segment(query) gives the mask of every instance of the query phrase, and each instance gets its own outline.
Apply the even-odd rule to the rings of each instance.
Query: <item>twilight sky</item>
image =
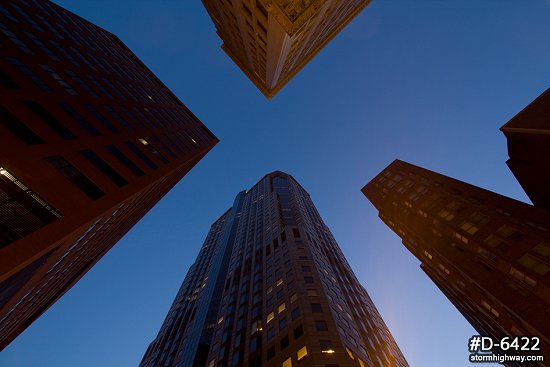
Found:
[[[476,332],[419,268],[419,262],[401,244],[399,238],[384,225],[360,189],[395,157],[523,201],[528,200],[506,166],[506,141],[499,128],[550,85],[550,0],[375,0],[269,102],[223,52],[211,21],[199,0],[116,0],[55,0],[59,4],[117,35],[222,141],[75,286],[0,354],[0,366],[21,367],[33,366],[124,367],[138,365],[149,343],[154,339],[188,269],[196,256],[211,224],[231,205],[237,192],[250,187],[269,171],[281,170],[293,175],[308,191],[362,284],[368,291],[412,367],[468,367],[467,339]]]

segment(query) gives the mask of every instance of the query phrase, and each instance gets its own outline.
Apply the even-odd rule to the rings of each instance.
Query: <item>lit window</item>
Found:
[[[291,358],[286,359],[282,364],[282,367],[292,367],[292,365]]]
[[[433,257],[430,253],[429,253],[426,251],[424,251],[424,255],[430,259],[431,261]]]
[[[222,321],[223,323],[224,317],[222,316],[218,319],[217,324],[220,324]]]
[[[274,312],[272,312],[267,315],[266,323],[268,323],[273,320],[274,316]]]
[[[541,256],[546,257],[550,257],[550,244],[542,242],[535,247],[533,249],[534,252]]]
[[[261,320],[257,320],[252,323],[251,332],[251,334],[254,334],[255,332],[262,331],[262,325]]]
[[[546,275],[550,270],[550,266],[547,265],[540,260],[538,259],[533,256],[526,254],[518,260],[519,263],[525,267],[542,276]]]
[[[308,355],[306,346],[305,346],[301,348],[297,351],[297,360],[299,361],[304,358]]]
[[[448,211],[444,209],[442,209],[438,214],[438,216],[446,220],[446,221],[450,221],[455,217],[454,214],[453,214]]]
[[[283,312],[286,308],[286,304],[284,302],[282,303],[278,306],[278,313],[279,313]]]
[[[351,359],[355,359],[353,354],[350,349],[346,347],[346,350],[348,354]]]
[[[509,273],[515,278],[532,287],[533,287],[537,284],[536,280],[532,279],[531,277],[527,276],[522,272],[513,267],[512,266]]]
[[[466,237],[456,232],[454,232],[454,236],[459,239],[464,243],[467,244],[469,241],[470,240]]]
[[[470,234],[473,235],[480,229],[477,227],[472,223],[468,221],[467,221],[463,223],[460,228]]]
[[[276,283],[276,286],[280,286],[283,282],[283,278],[279,278]]]

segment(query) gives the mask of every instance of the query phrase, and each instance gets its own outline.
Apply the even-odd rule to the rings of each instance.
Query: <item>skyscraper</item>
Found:
[[[550,210],[550,93],[550,89],[547,90],[504,125],[500,128],[507,138],[509,159],[506,163],[509,167],[535,206],[541,207]]]
[[[421,261],[421,267],[479,333],[497,338],[513,335],[540,336],[542,353],[550,351],[550,319],[547,314],[550,309],[550,212],[410,164],[395,160],[361,190],[379,212],[379,216],[402,240],[407,249]]]
[[[311,1],[289,0],[258,0],[254,1],[240,0],[202,0],[217,29],[217,33],[224,42],[222,48],[237,65],[266,97],[270,99],[291,79],[356,16],[369,4],[371,0],[317,0]]]
[[[191,267],[156,338],[150,345],[141,363],[141,367],[164,366],[284,366],[398,366],[403,367],[408,365],[368,294],[358,281],[329,230],[322,220],[308,194],[291,176],[281,172],[274,172],[267,175],[249,190],[238,194],[232,206],[212,226],[195,262]]]
[[[116,36],[48,1],[28,0],[5,0],[0,3],[0,87],[2,94],[0,105],[0,350],[5,347],[71,287],[160,199],[219,141]]]

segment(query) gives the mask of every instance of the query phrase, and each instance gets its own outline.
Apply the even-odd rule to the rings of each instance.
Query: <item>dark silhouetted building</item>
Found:
[[[307,192],[290,176],[281,172],[274,172],[266,176],[249,190],[238,194],[232,207],[213,224],[195,262],[191,267],[161,328],[157,337],[150,345],[141,363],[141,367],[166,366],[274,366],[278,367],[305,366],[408,366],[393,338],[369,296],[355,276],[331,233],[322,220]]]
[[[259,0],[255,1],[237,0],[227,1],[209,0],[202,1],[217,29],[217,34],[224,41],[222,48],[237,65],[267,98],[271,98],[338,34],[345,26],[369,4],[371,0],[318,0],[312,1],[290,0]]]
[[[421,267],[479,333],[497,338],[514,335],[540,336],[542,351],[550,352],[550,212],[416,166],[396,160],[365,186],[362,190],[379,212],[379,217],[402,239],[403,243],[421,262]]]
[[[161,198],[219,141],[116,36],[48,1],[28,0],[3,0],[0,5],[0,88],[2,96],[0,103],[0,350],[5,347],[71,287]]]
[[[508,122],[500,129],[505,135],[507,139],[509,160],[506,162],[516,178],[535,206],[550,210],[550,88],[546,91]]]

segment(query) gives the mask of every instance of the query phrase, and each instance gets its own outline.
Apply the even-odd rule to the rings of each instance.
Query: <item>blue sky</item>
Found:
[[[360,189],[395,157],[523,201],[528,200],[506,166],[506,141],[497,129],[549,86],[550,78],[550,1],[480,0],[453,1],[431,0],[375,0],[271,101],[267,100],[220,49],[221,42],[200,1],[143,1],[57,0],[58,4],[118,35],[185,104],[220,138],[221,142],[70,291],[0,354],[0,366],[136,366],[156,335],[178,289],[211,225],[232,203],[236,193],[255,184],[265,174],[277,169],[292,174],[309,193],[363,285],[372,297],[411,366],[434,367],[467,367],[467,340],[475,331],[419,268],[419,262],[401,244],[399,238],[384,225]]]

